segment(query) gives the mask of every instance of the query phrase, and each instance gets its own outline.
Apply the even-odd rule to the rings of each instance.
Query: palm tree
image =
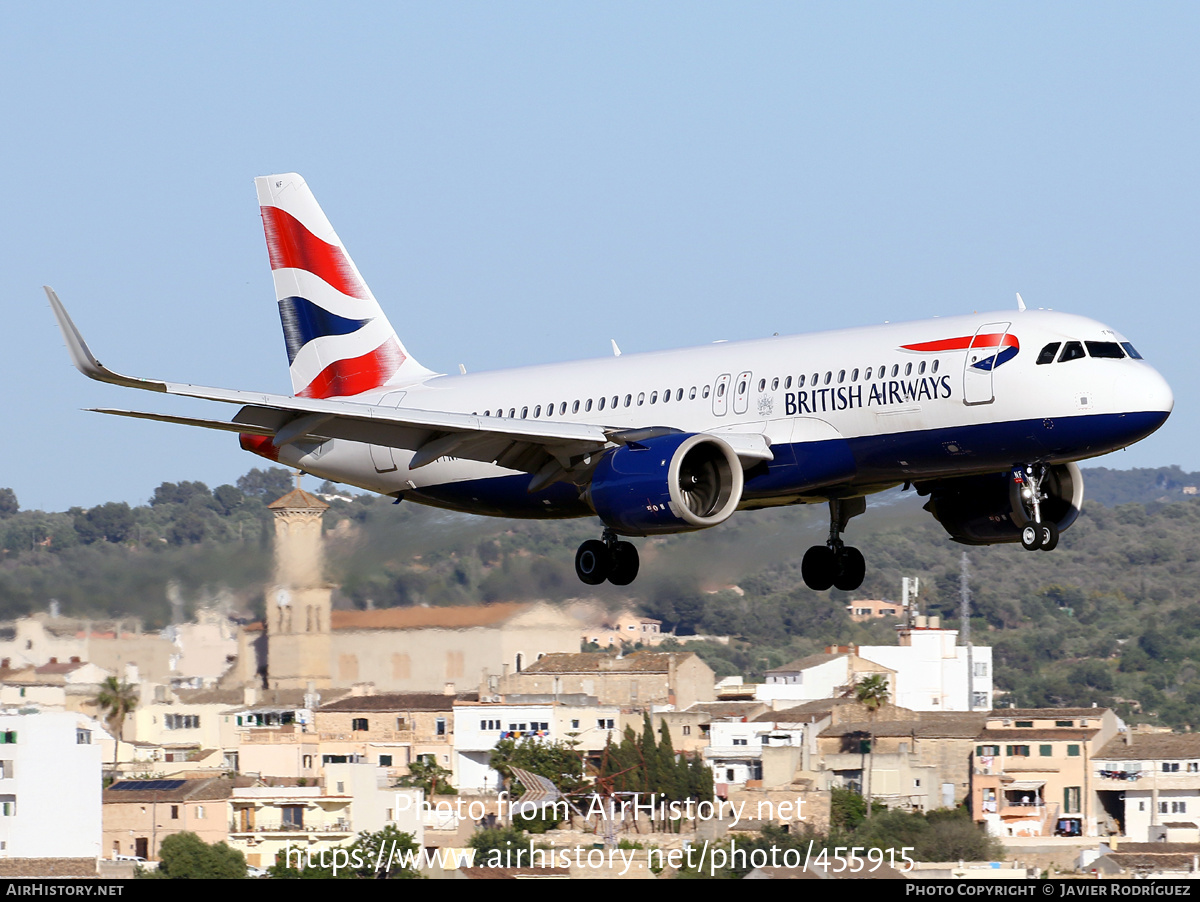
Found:
[[[889,693],[887,676],[877,673],[858,680],[853,687],[854,698],[867,709],[869,721],[873,724],[877,711],[889,701]],[[866,815],[870,817],[872,805],[870,776],[873,748],[873,729],[867,735],[867,766],[864,770],[863,791],[866,807]]]
[[[119,745],[123,738],[123,729],[125,717],[135,709],[139,700],[136,687],[113,676],[109,676],[104,681],[94,702],[104,714],[104,719],[115,739],[113,769],[116,770]]]

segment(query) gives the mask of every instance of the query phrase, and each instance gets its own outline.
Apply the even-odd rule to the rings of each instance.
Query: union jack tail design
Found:
[[[293,173],[256,178],[256,185],[295,396],[317,398],[351,396],[386,386],[410,383],[433,373],[411,359],[302,177]]]

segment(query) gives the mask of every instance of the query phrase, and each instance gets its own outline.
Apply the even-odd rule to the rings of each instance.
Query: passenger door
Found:
[[[964,403],[968,405],[988,404],[994,402],[993,381],[994,364],[1011,324],[1010,322],[984,324],[977,330],[965,354],[963,378],[963,391]]]

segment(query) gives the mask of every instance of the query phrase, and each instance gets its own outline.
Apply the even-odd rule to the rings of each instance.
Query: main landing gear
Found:
[[[579,547],[575,560],[576,573],[580,580],[589,585],[598,585],[606,580],[614,585],[623,586],[631,584],[638,574],[640,563],[637,549],[632,543],[620,540],[612,530],[606,529],[601,540],[587,540]]]
[[[1053,521],[1043,519],[1041,505],[1048,497],[1042,487],[1047,474],[1047,467],[1040,462],[1015,468],[1013,473],[1014,483],[1018,488],[1021,507],[1027,518],[1021,532],[1021,544],[1027,550],[1051,551],[1057,546],[1059,539],[1059,529]]]
[[[852,591],[860,588],[865,576],[865,559],[858,549],[844,545],[840,537],[850,519],[864,512],[866,508],[866,500],[862,496],[846,499],[835,499],[830,501],[830,534],[826,544],[810,547],[803,557],[801,571],[804,582],[811,590],[822,591],[835,587],[844,591]]]

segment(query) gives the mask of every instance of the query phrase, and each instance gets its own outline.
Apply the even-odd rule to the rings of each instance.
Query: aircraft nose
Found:
[[[1151,367],[1146,367],[1141,383],[1140,390],[1145,410],[1161,412],[1168,415],[1173,409],[1174,397],[1171,388],[1163,376]]]

